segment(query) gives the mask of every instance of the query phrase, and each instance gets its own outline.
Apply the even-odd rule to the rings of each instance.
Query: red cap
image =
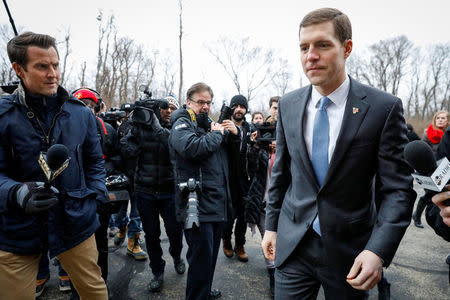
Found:
[[[87,89],[81,89],[79,90],[78,90],[72,95],[76,98],[80,100],[85,99],[89,99],[95,102],[96,105],[98,102],[98,100],[95,94],[91,91]]]

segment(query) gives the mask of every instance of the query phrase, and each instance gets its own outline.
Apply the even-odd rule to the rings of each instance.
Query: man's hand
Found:
[[[381,279],[382,269],[382,262],[381,258],[374,253],[368,250],[363,250],[355,259],[354,263],[350,271],[347,276],[347,282],[354,288],[360,290],[369,290],[373,288]]]
[[[276,247],[276,243],[277,233],[273,231],[270,231],[266,230],[261,244],[264,254],[265,257],[270,260],[274,261],[275,259]]]
[[[222,123],[222,127],[223,125],[224,129],[235,135],[239,134],[238,133],[238,130],[235,124],[230,120],[224,120]]]
[[[450,206],[446,205],[445,201],[448,200],[447,203],[450,201],[450,191],[444,191],[446,192],[443,192],[439,193],[432,197],[432,201],[440,210],[440,214],[443,219],[443,221],[446,225],[450,227]],[[448,190],[450,187],[448,184],[445,188]]]
[[[47,210],[58,202],[58,197],[59,191],[55,188],[53,186],[46,188],[43,182],[26,182],[17,188],[15,194],[15,198],[17,203],[26,213],[31,214],[39,213],[39,212]]]
[[[224,128],[221,124],[214,122],[212,122],[211,125],[211,131],[220,131],[222,135],[223,133],[224,135]]]

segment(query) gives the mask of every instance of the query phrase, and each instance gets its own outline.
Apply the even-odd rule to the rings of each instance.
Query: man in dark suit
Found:
[[[316,297],[321,284],[327,299],[366,299],[368,294],[366,290],[373,288],[381,278],[382,266],[387,267],[391,261],[410,221],[414,200],[416,195],[412,187],[411,170],[402,155],[407,140],[401,100],[391,95],[359,83],[346,74],[345,63],[352,50],[351,25],[348,17],[337,9],[326,8],[313,11],[305,16],[300,25],[300,46],[302,67],[312,85],[294,91],[284,96],[278,104],[276,159],[273,167],[266,214],[266,231],[262,244],[266,258],[275,259],[276,271],[275,299],[308,299]],[[377,212],[372,195],[373,182],[377,182],[376,191],[381,206]]]

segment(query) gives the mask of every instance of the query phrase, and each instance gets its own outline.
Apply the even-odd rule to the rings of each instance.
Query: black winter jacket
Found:
[[[232,206],[229,185],[229,177],[228,158],[230,154],[238,155],[240,139],[238,135],[234,135],[227,133],[223,135],[219,131],[208,132],[204,129],[199,127],[197,123],[192,121],[187,110],[183,109],[179,109],[173,113],[171,119],[173,126],[169,140],[169,145],[171,157],[175,172],[175,182],[178,183],[186,182],[189,178],[193,178],[201,182],[201,188],[198,199],[199,205],[199,218],[200,222],[224,222],[232,215]],[[176,192],[176,208],[177,220],[180,222],[185,222],[187,198]]]
[[[128,159],[137,158],[136,165],[136,171],[134,179],[134,187],[136,191],[154,194],[174,194],[174,178],[173,169],[169,155],[168,142],[170,123],[162,123],[158,129],[154,129],[150,126],[146,126],[137,124],[133,124],[132,128],[125,137],[120,140],[122,155],[127,157]]]

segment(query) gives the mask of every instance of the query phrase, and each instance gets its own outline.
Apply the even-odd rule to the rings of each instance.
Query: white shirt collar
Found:
[[[323,95],[318,92],[314,86],[312,86],[312,90],[311,99],[315,107],[316,106],[322,97],[327,96],[331,101],[333,103],[339,107],[345,103],[349,92],[350,86],[350,82],[349,77],[350,76],[346,75],[344,82],[336,89],[331,93],[328,95]]]

